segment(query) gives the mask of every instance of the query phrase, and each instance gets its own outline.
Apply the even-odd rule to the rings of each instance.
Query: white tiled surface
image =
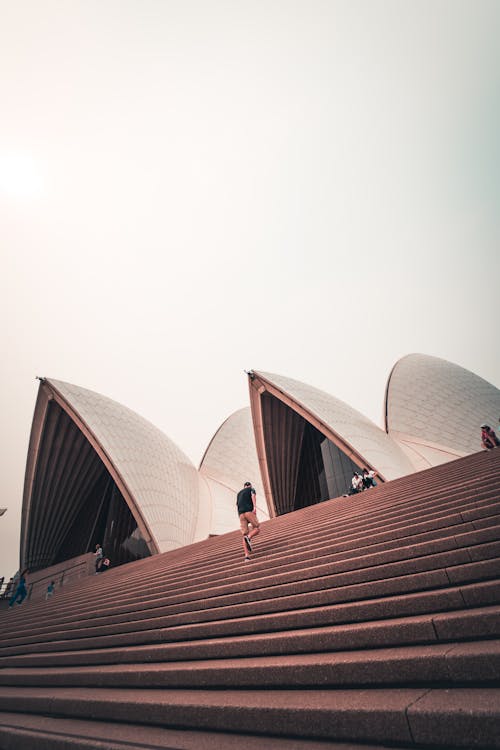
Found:
[[[203,475],[203,478],[206,483],[209,492],[211,505],[213,514],[212,519],[211,534],[221,534],[233,531],[239,528],[239,519],[236,506],[236,494],[234,490],[218,482],[207,475]]]
[[[263,372],[255,373],[262,376],[322,421],[346,443],[354,449],[369,463],[373,466],[388,480],[411,473],[415,471],[409,459],[399,445],[380,428],[354,409],[335,397],[314,387],[284,376]]]
[[[211,533],[218,534],[235,527],[235,512],[236,495],[246,481],[252,482],[257,494],[257,507],[261,520],[267,519],[268,515],[258,462],[250,407],[245,407],[232,414],[221,426],[214,436],[203,458],[200,469],[202,475],[212,480],[209,484],[214,505],[214,510]]]
[[[60,393],[87,426],[104,449],[116,470],[129,489],[136,503],[138,511],[147,523],[161,552],[194,542],[199,500],[198,475],[195,467],[189,459],[168,437],[152,424],[128,408],[98,393],[57,380],[47,379],[48,383]]]
[[[420,354],[412,354],[401,359],[395,366],[389,379],[388,398],[388,432],[400,433],[464,453],[476,452],[481,449],[480,438],[480,426],[484,421],[496,429],[500,415],[500,390],[475,374],[457,365],[442,359]]]

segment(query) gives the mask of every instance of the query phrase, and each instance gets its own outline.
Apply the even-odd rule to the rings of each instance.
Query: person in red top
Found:
[[[486,424],[481,424],[481,444],[484,449],[489,450],[494,448],[500,446],[500,442],[496,435],[495,431],[490,427]]]
[[[104,557],[101,562],[101,564],[97,572],[100,573],[104,572],[109,569],[110,565],[110,561],[108,557]]]

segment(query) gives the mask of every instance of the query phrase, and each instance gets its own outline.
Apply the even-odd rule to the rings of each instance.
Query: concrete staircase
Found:
[[[250,563],[244,563],[239,531],[97,575],[48,601],[29,603],[0,614],[0,746],[3,750],[101,748],[172,748],[197,749],[256,748],[363,750],[386,748],[500,748],[500,450],[477,454],[379,486],[353,498],[338,498],[264,523]]]

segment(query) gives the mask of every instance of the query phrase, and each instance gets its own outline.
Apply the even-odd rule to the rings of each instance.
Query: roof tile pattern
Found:
[[[198,514],[198,475],[195,467],[187,456],[162,432],[151,423],[128,408],[117,402],[96,392],[57,380],[47,379],[47,383],[58,392],[85,424],[107,455],[112,465],[127,487],[136,505],[136,509],[149,527],[161,553],[195,541],[195,531]]]
[[[344,402],[321,390],[293,379],[276,374],[259,371],[257,374],[262,376],[285,394],[289,396],[331,429],[346,443],[353,448],[369,463],[387,479],[393,479],[411,473],[414,469],[409,459],[395,441],[369,419]]]
[[[245,407],[233,413],[221,426],[215,434],[205,453],[200,466],[200,473],[211,480],[209,484],[214,503],[214,519],[211,533],[217,534],[235,527],[235,518],[237,523],[235,512],[235,493],[241,489],[245,481],[251,481],[256,491],[258,512],[262,519],[267,519],[268,515],[257,456],[250,407]]]
[[[389,377],[386,398],[387,427],[389,434],[398,433],[415,438],[420,441],[450,448],[458,454],[471,453],[480,449],[480,425],[484,422],[497,427],[500,414],[500,390],[479,376],[457,365],[442,359],[422,354],[411,354],[398,361]]]

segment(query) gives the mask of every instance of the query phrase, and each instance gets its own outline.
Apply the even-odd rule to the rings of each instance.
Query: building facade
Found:
[[[25,475],[20,548],[21,567],[38,570],[91,551],[99,541],[115,565],[180,547],[238,527],[234,497],[245,481],[251,481],[256,489],[259,515],[262,520],[344,494],[354,471],[372,469],[378,482],[385,482],[480,450],[479,425],[485,421],[497,426],[500,413],[500,390],[464,368],[428,355],[412,354],[399,360],[390,373],[385,392],[383,428],[330,394],[286,376],[253,370],[248,376],[250,404],[228,417],[214,434],[198,467],[158,428],[128,408],[107,397],[84,388],[49,378],[41,379],[33,420]]]

